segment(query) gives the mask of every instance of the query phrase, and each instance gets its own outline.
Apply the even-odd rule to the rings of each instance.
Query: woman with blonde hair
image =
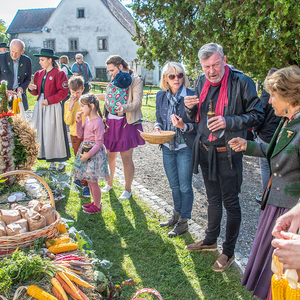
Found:
[[[245,272],[242,281],[242,285],[245,285],[247,290],[253,291],[253,295],[257,298],[265,299],[270,297],[271,293],[270,285],[272,273],[271,268],[272,254],[275,249],[271,246],[272,236],[272,231],[274,227],[276,219],[292,208],[298,203],[300,195],[300,184],[299,180],[300,166],[300,68],[296,66],[291,66],[279,70],[265,79],[265,88],[270,94],[269,102],[272,106],[276,115],[282,118],[277,128],[269,145],[245,140],[241,138],[235,138],[228,142],[230,146],[235,152],[244,151],[245,155],[257,156],[267,158],[270,168],[272,174],[268,185],[269,193],[264,193],[262,201],[265,203],[265,207],[261,214],[252,248]]]
[[[161,227],[169,226],[174,227],[168,234],[169,237],[180,235],[188,231],[188,225],[187,220],[191,218],[191,214],[194,196],[192,186],[191,157],[192,152],[191,150],[196,134],[196,124],[190,122],[186,115],[184,105],[184,97],[194,95],[194,91],[187,89],[190,85],[182,65],[176,62],[168,62],[163,66],[160,86],[162,90],[156,94],[156,121],[154,127],[155,131],[167,130],[176,132],[174,138],[169,142],[162,145],[163,159],[163,163],[172,193],[174,208],[172,217],[167,221],[160,224]]]

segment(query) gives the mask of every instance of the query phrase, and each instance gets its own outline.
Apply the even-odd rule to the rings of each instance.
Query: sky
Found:
[[[57,7],[61,0],[12,0],[11,4],[9,0],[0,0],[0,19],[2,19],[5,23],[6,28],[9,28],[8,27],[19,9],[45,8],[53,7]],[[121,4],[125,5],[131,2],[130,0],[123,0]]]
[[[7,0],[0,0],[0,8],[1,6],[0,15],[0,19],[1,19],[6,23],[4,24],[8,29],[8,27],[19,9],[43,8],[55,7],[59,4],[61,0],[14,0],[11,2]]]

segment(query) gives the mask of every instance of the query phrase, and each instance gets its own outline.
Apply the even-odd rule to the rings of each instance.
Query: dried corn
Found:
[[[55,245],[48,248],[51,253],[56,254],[71,251],[77,250],[78,249],[78,245],[74,243],[64,243],[56,245]]]

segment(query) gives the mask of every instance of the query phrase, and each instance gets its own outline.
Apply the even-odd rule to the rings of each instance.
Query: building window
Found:
[[[78,8],[77,11],[77,18],[85,18],[85,12],[84,8]]]
[[[96,78],[100,81],[107,81],[108,77],[107,79],[107,69],[105,68],[95,68]]]
[[[104,51],[108,50],[108,41],[107,37],[100,37],[102,38],[98,38],[98,51]]]
[[[55,40],[53,39],[48,39],[50,40],[45,40],[43,43],[43,47],[46,48],[53,49],[51,50],[55,51]]]
[[[78,39],[69,39],[69,51],[78,51]]]

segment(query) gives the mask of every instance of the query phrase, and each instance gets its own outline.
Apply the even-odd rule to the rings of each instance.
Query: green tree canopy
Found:
[[[4,24],[4,22],[1,18],[0,20],[0,42],[4,42],[9,43],[9,40],[5,34],[6,28]]]
[[[300,35],[300,8],[296,0],[224,0],[213,0],[201,2],[194,0],[161,0],[155,1],[133,0],[131,7],[136,21],[136,29],[137,33],[134,39],[141,48],[138,51],[138,58],[148,67],[153,68],[153,61],[157,61],[162,65],[168,60],[183,61],[189,68],[195,68],[198,63],[197,53],[201,46],[211,41],[222,45],[228,62],[244,72],[249,72],[258,78],[263,79],[270,68],[275,67],[279,68],[293,64],[300,65],[299,41]]]

